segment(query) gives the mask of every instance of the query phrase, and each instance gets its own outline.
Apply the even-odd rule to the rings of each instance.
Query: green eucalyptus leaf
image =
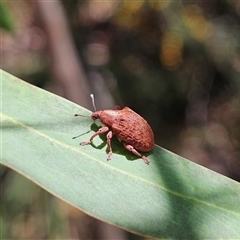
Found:
[[[212,239],[219,238],[228,239],[240,238],[240,184],[226,177],[200,166],[157,146],[147,155],[151,162],[149,166],[125,150],[120,142],[114,140],[112,160],[106,161],[106,138],[96,137],[93,145],[80,146],[79,142],[88,140],[97,128],[90,118],[74,117],[75,113],[91,116],[91,112],[67,100],[28,84],[1,70],[1,126],[2,130],[1,157],[1,163],[17,171],[54,195],[64,200],[94,217],[132,232],[146,236],[158,238]],[[81,136],[73,139],[77,135]]]

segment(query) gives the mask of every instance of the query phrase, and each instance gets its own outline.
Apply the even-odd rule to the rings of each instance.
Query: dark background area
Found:
[[[1,68],[10,73],[33,84],[67,98],[83,106],[93,110],[89,96],[90,91],[94,93],[98,109],[112,108],[116,104],[123,106],[128,106],[145,118],[153,128],[156,144],[199,164],[225,175],[240,182],[240,3],[236,1],[155,1],[148,0],[130,1],[52,1],[38,1],[9,1],[1,4]],[[110,238],[126,239],[138,237],[127,234],[91,218],[54,198],[36,186],[11,171],[1,168],[2,207],[4,205],[1,219],[6,236],[16,239],[55,238],[105,239],[107,233]],[[19,188],[28,189],[21,192]]]

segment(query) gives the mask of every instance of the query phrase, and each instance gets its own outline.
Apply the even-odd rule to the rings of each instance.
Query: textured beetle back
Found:
[[[114,119],[113,123],[112,127],[111,125],[112,130],[117,137],[119,139],[125,142],[126,143],[131,145],[138,150],[143,152],[147,152],[153,149],[154,147],[154,136],[153,132],[151,128],[145,119],[144,119],[134,111],[127,107],[126,107],[119,111],[118,112],[118,113]]]

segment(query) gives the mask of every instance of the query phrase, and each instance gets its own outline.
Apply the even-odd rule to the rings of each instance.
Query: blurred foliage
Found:
[[[44,49],[46,45],[46,37],[44,31],[39,27],[35,18],[34,12],[34,8],[30,2],[24,1],[5,1],[2,6],[4,6],[4,14],[1,14],[1,19],[9,19],[13,23],[14,18],[14,28],[11,28],[13,32],[7,32],[0,29],[1,39],[1,44],[0,48],[2,59],[1,68],[16,75],[23,77],[33,84],[40,86],[44,85],[47,73],[46,68],[48,61],[44,54]]]
[[[117,1],[99,1],[93,0],[75,1],[61,0],[67,13],[67,20],[71,28],[72,35],[87,73],[96,72],[102,76],[107,87],[111,92],[118,104],[129,106],[148,120],[155,133],[156,143],[193,161],[240,181],[240,51],[240,1],[173,1],[169,0],[163,1],[146,0],[130,1],[125,0]],[[1,31],[1,52],[2,58],[1,67],[7,71],[42,87],[49,81],[48,72],[49,57],[47,47],[47,34],[39,22],[34,3],[27,1],[12,2],[8,1],[4,7],[4,14],[1,14],[1,22],[8,11],[17,19],[14,36]]]
[[[0,2],[0,28],[4,29],[8,31],[13,31],[14,29],[14,22],[12,14],[10,12],[3,2]]]

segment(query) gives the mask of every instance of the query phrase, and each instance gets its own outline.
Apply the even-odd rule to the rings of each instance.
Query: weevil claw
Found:
[[[145,163],[149,165],[150,162],[147,157],[143,156],[142,155],[142,159],[143,159]]]
[[[107,161],[111,160],[112,152],[109,152],[107,156]]]

